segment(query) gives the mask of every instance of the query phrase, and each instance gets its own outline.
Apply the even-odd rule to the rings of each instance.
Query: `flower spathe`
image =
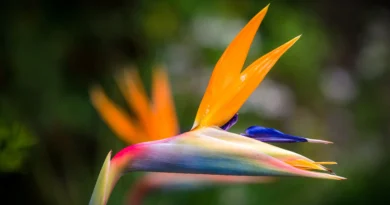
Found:
[[[260,58],[245,69],[241,71],[251,43],[258,28],[267,11],[268,5],[254,17],[240,32],[225,51],[215,67],[204,96],[199,107],[192,130],[169,138],[144,142],[127,147],[119,152],[109,161],[110,153],[100,174],[91,199],[90,204],[105,204],[115,183],[123,173],[131,171],[142,171],[180,173],[207,174],[250,176],[297,176],[339,180],[344,178],[333,174],[325,173],[328,169],[321,164],[333,164],[333,162],[316,162],[296,153],[262,142],[253,138],[229,132],[220,128],[230,121],[236,114],[242,105],[277,61],[301,36],[298,36]]]
[[[208,174],[250,176],[297,176],[339,180],[345,179],[333,174],[310,171],[312,169],[327,170],[320,165],[300,155],[268,144],[260,141],[222,130],[218,128],[204,128],[184,133],[175,137],[156,141],[140,143],[126,148],[122,150],[110,161],[109,169],[103,168],[100,174],[96,189],[104,184],[106,188],[102,195],[106,201],[113,187],[112,183],[116,182],[122,173],[133,171],[144,171],[199,174]],[[109,153],[108,160],[111,155]]]
[[[153,70],[153,91],[152,89],[153,96],[152,103],[147,97],[138,74],[133,70],[125,70],[122,77],[118,76],[117,81],[121,89],[122,93],[129,102],[129,106],[140,120],[138,120],[129,115],[122,109],[111,101],[100,87],[94,87],[91,91],[91,99],[94,106],[102,118],[117,135],[122,140],[131,144],[133,141],[138,142],[148,141],[151,139],[162,139],[177,135],[177,121],[173,101],[167,76],[164,69],[160,66]],[[272,181],[271,177],[218,175],[165,173],[149,172],[140,178],[129,194],[128,200],[132,205],[141,204],[143,199],[150,191],[158,189],[171,189],[173,186],[176,189],[182,188],[186,189],[191,188],[200,188],[209,185],[217,184],[250,183],[259,183]],[[236,123],[238,119],[237,114],[222,128],[226,130]],[[131,96],[139,98],[136,103],[130,101]],[[149,115],[149,121],[142,121],[140,116],[145,117]],[[160,129],[161,124],[164,125],[164,129]],[[163,119],[164,123],[160,123]]]
[[[265,176],[303,176],[319,178],[338,179],[344,178],[325,173],[308,171],[312,169],[317,170],[327,171],[327,169],[303,156],[287,150],[253,139],[236,134],[215,127],[208,127],[195,130],[170,138],[157,141],[142,143],[127,147],[119,152],[112,160],[120,164],[125,161],[126,171],[146,171],[207,174]]]

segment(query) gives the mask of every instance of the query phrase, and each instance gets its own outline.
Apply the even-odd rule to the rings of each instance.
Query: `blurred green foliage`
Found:
[[[0,170],[5,172],[18,171],[22,167],[24,160],[28,158],[29,152],[32,146],[36,144],[36,138],[29,131],[25,126],[20,124],[16,122],[10,123],[4,122],[4,120],[0,120],[0,143],[1,147],[0,152]]]

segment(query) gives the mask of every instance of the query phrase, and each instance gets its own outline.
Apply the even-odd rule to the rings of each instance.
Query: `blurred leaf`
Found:
[[[13,171],[19,171],[21,168],[24,162],[27,158],[29,153],[29,148],[30,148],[37,143],[37,140],[24,125],[16,122],[11,123],[0,123],[0,171],[12,172]]]

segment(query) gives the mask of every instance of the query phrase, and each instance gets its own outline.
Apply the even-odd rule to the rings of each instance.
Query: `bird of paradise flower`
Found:
[[[247,176],[297,176],[339,180],[346,179],[331,173],[322,164],[334,164],[334,162],[316,162],[296,153],[265,143],[260,140],[271,142],[279,137],[289,142],[300,141],[294,139],[300,139],[304,141],[318,143],[329,143],[325,141],[290,136],[275,130],[256,126],[248,128],[244,135],[236,134],[220,128],[229,127],[236,119],[236,114],[245,101],[256,88],[277,61],[301,36],[296,37],[258,59],[245,69],[241,71],[252,41],[259,26],[267,11],[268,6],[262,10],[244,27],[227,48],[215,66],[207,88],[197,112],[193,128],[187,132],[167,138],[134,144],[121,150],[111,160],[111,151],[107,156],[99,175],[89,204],[106,204],[111,192],[119,178],[125,173],[135,171],[178,173],[228,175]],[[165,129],[161,117],[159,128]],[[146,115],[142,120],[152,123]],[[139,104],[134,102],[142,98],[131,99],[134,105]],[[145,134],[135,130],[139,137]],[[119,122],[117,126],[127,127]],[[149,133],[157,130],[148,130]]]
[[[96,87],[91,90],[91,99],[93,104],[103,119],[122,140],[130,144],[151,140],[155,140],[167,138],[178,134],[179,127],[177,121],[175,108],[171,94],[169,82],[165,72],[161,67],[153,70],[153,90],[152,94],[153,102],[153,110],[149,101],[138,74],[134,70],[130,72],[125,71],[124,76],[118,79],[119,86],[128,103],[130,108],[135,112],[139,121],[135,121],[120,108],[111,101],[100,87]],[[199,188],[207,185],[241,183],[254,183],[267,182],[271,181],[271,177],[247,176],[216,175],[196,174],[188,174],[166,173],[151,172],[146,174],[137,182],[129,195],[128,204],[140,204],[145,196],[151,191],[164,188],[174,189],[183,188]],[[234,119],[230,124],[222,127],[227,130],[235,123]],[[162,118],[165,123],[160,123]],[[138,136],[141,132],[144,135]]]

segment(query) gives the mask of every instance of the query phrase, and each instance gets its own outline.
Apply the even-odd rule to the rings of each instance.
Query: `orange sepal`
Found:
[[[90,94],[92,103],[95,108],[98,112],[102,118],[109,126],[118,136],[122,140],[129,144],[137,143],[147,141],[147,139],[138,138],[135,136],[145,136],[141,131],[141,130],[137,128],[131,118],[128,114],[109,99],[104,92],[101,87],[96,86],[90,90]]]
[[[224,52],[217,63],[214,69],[207,88],[198,110],[193,127],[193,128],[197,127],[200,122],[206,116],[207,116],[210,110],[214,109],[214,105],[219,101],[220,95],[222,95],[231,82],[235,81],[235,79],[239,77],[241,71],[250,48],[251,44],[258,29],[268,10],[269,5],[268,5],[260,11],[256,16],[252,18],[248,24],[241,30],[235,38],[229,45]]]
[[[153,70],[152,94],[153,106],[153,117],[155,128],[159,134],[154,137],[153,140],[163,139],[177,135],[179,131],[178,122],[176,115],[175,107],[170,88],[168,77],[165,71],[162,67],[158,67]]]
[[[222,126],[236,114],[243,104],[264,78],[273,66],[284,53],[301,37],[299,35],[291,40],[279,47],[270,52],[258,59],[242,72],[240,76],[235,79],[224,91],[219,93],[218,100],[214,105],[211,110],[207,113],[199,123],[199,127],[216,126]]]

